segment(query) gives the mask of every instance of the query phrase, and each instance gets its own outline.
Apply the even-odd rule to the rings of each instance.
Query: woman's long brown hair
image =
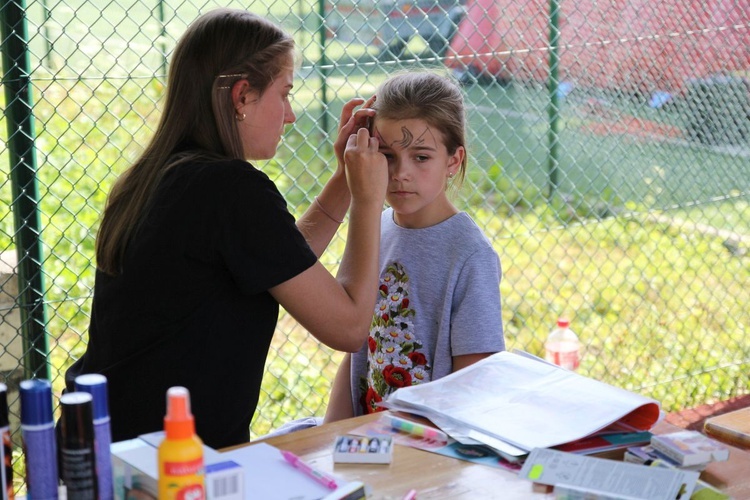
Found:
[[[248,80],[251,88],[262,94],[286,65],[293,61],[294,40],[279,27],[267,20],[249,12],[237,9],[215,9],[201,16],[189,27],[175,48],[170,68],[164,109],[153,138],[137,160],[118,179],[110,192],[96,242],[97,268],[109,275],[122,273],[124,254],[129,243],[138,230],[151,199],[164,173],[179,164],[195,160],[244,159],[243,147],[237,127],[231,93],[232,85],[242,79]],[[175,154],[184,144],[190,144],[192,149]]]

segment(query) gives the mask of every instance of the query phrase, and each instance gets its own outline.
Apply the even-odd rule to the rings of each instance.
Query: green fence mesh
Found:
[[[502,258],[503,320],[507,346],[543,355],[543,341],[559,316],[568,316],[584,344],[580,373],[653,397],[670,411],[750,392],[750,201],[750,15],[743,0],[594,2],[398,0],[372,1],[259,0],[220,4],[252,10],[282,24],[296,38],[302,57],[293,100],[298,120],[288,131],[275,160],[258,165],[276,181],[294,213],[301,214],[333,171],[332,145],[341,104],[353,96],[369,96],[387,75],[402,68],[436,67],[455,74],[466,92],[471,130],[468,179],[454,200],[482,226]],[[3,20],[12,8],[23,12],[28,50],[20,56],[10,50],[22,27],[3,21],[3,110],[0,197],[0,379],[10,386],[14,436],[18,437],[17,383],[27,376],[48,374],[59,396],[64,371],[85,349],[93,286],[95,234],[109,188],[150,137],[158,120],[170,53],[186,26],[201,12],[220,5],[212,2],[42,0],[29,2],[2,0]],[[340,355],[322,346],[282,312],[251,433],[259,436],[294,418],[322,414]],[[19,234],[33,222],[19,215],[19,201],[38,199],[43,315],[34,317],[19,298],[31,284],[26,274],[16,288],[16,270],[33,258]],[[21,100],[31,106],[33,156],[11,150],[22,131],[8,111]],[[37,196],[26,186],[14,186],[18,154],[35,157]],[[48,344],[22,342],[23,322],[40,322]],[[331,270],[337,266],[343,247],[344,229],[321,259]],[[15,93],[23,60],[28,59],[25,92]],[[41,349],[43,368],[28,366]]]

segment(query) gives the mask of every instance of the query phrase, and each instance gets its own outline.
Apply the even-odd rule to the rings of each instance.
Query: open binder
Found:
[[[408,412],[424,416],[456,440],[466,444],[479,443],[492,447],[508,460],[518,460],[534,448],[546,448],[570,442],[607,430],[616,431],[649,431],[659,419],[661,405],[656,401],[617,387],[578,374],[548,363],[540,359],[508,352],[499,352],[470,366],[430,383],[401,388],[388,396],[381,404],[389,409]]]

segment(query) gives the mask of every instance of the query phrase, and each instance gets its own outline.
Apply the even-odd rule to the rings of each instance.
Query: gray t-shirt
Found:
[[[420,229],[409,229],[397,226],[393,220],[393,212],[390,208],[383,211],[380,250],[380,278],[378,298],[368,340],[361,350],[352,355],[351,378],[352,398],[355,415],[373,412],[374,404],[398,388],[438,379],[452,372],[452,357],[471,354],[492,353],[504,350],[499,284],[501,277],[500,261],[490,242],[468,214],[461,212],[434,226]]]

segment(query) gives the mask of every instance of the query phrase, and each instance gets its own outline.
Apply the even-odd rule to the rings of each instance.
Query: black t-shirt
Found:
[[[122,273],[114,277],[97,271],[87,351],[66,373],[67,388],[72,391],[75,375],[97,372],[107,376],[113,441],[134,438],[138,435],[163,429],[167,388],[178,385],[188,387],[198,434],[208,446],[219,448],[249,441],[249,426],[257,404],[265,361],[278,317],[278,304],[266,290],[295,276],[312,266],[318,260],[300,232],[275,184],[267,176],[242,160],[178,165],[162,179],[143,224],[127,248]]]

